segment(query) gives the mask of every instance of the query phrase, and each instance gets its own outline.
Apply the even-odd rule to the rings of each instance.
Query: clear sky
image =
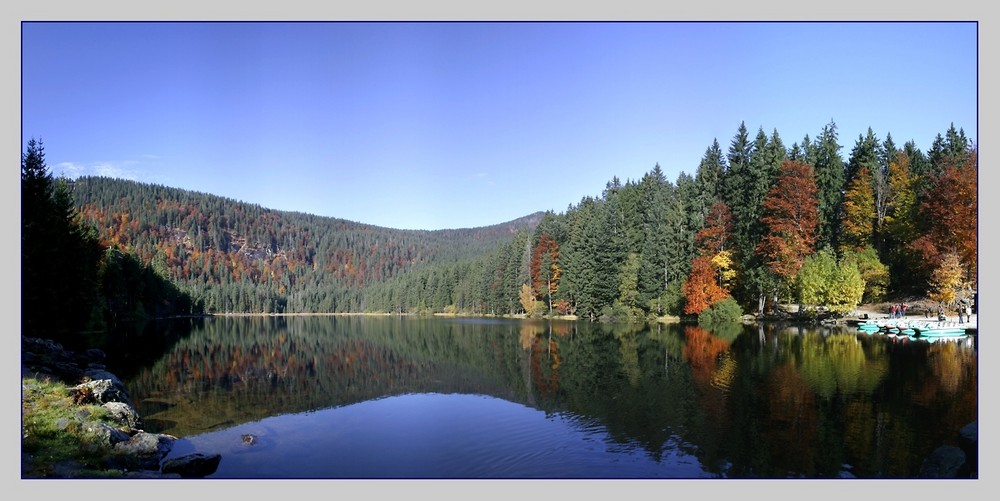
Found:
[[[598,196],[612,177],[637,180],[658,163],[672,182],[682,171],[693,175],[704,152],[716,138],[725,152],[742,120],[753,137],[760,127],[769,135],[776,128],[787,148],[835,121],[845,161],[858,137],[871,127],[881,142],[889,132],[898,146],[912,139],[923,152],[953,123],[977,143],[977,24],[969,22],[855,23],[722,22],[338,23],[26,22],[21,25],[22,85],[22,147],[32,137],[43,140],[48,164],[55,175],[106,175],[211,193],[275,209],[306,212],[395,228],[430,229],[486,226],[544,210],[562,212],[585,196]]]

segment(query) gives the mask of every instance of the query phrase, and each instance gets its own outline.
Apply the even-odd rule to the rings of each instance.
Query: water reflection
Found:
[[[304,414],[288,414],[209,433],[189,437],[178,442],[168,458],[206,450],[216,451],[224,457],[212,478],[710,478],[695,458],[674,448],[669,457],[652,458],[634,444],[612,440],[601,427],[571,414],[549,414],[523,405],[480,395],[411,394],[385,398]],[[251,446],[241,438],[248,434],[256,438]]]
[[[932,343],[900,340],[829,328],[817,329],[777,325],[707,328],[685,325],[614,325],[568,322],[380,317],[251,317],[210,319],[171,346],[166,354],[125,381],[149,429],[185,437],[222,433],[285,416],[305,416],[322,422],[327,411],[398,397],[422,394],[485,396],[537,412],[547,420],[557,419],[573,433],[597,434],[613,446],[588,449],[601,465],[617,450],[627,451],[631,462],[652,462],[661,468],[654,474],[642,466],[617,472],[614,476],[826,478],[849,473],[859,477],[902,478],[915,476],[924,457],[937,446],[953,442],[958,429],[977,418],[976,355],[974,342]],[[280,426],[280,442],[309,441],[312,425]],[[502,429],[491,414],[498,406],[476,413],[479,430]],[[582,466],[575,472],[544,469],[557,477],[601,476]],[[552,443],[520,443],[541,458]],[[466,457],[469,462],[489,463],[489,453],[477,447],[478,458]],[[511,472],[496,465],[496,477]],[[378,470],[360,476],[379,477]],[[506,440],[524,441],[514,434]]]

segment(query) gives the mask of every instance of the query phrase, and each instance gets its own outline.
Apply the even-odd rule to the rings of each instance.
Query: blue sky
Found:
[[[977,143],[977,25],[973,23],[693,23],[646,22],[632,23],[276,23],[58,23],[22,23],[22,146],[31,137],[43,139],[48,165],[55,175],[108,175],[221,195],[275,209],[306,212],[395,228],[428,229],[486,226],[543,210],[562,212],[585,196],[598,196],[610,178],[638,179],[658,163],[672,182],[681,171],[693,174],[706,149],[716,138],[725,151],[742,120],[754,135],[777,130],[786,146],[817,135],[831,120],[836,123],[845,161],[859,135],[871,127],[881,141],[890,133],[898,146],[912,139],[923,152],[953,123]]]

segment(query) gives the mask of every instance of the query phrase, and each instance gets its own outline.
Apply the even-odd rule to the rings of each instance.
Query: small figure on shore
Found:
[[[962,324],[964,323],[964,319],[963,315],[964,313],[964,308],[960,306],[958,309],[958,321],[961,325]]]
[[[896,318],[896,307],[895,305],[891,305],[890,308],[890,318]]]
[[[901,305],[901,318],[905,318],[908,306],[908,305],[904,303],[904,304]]]

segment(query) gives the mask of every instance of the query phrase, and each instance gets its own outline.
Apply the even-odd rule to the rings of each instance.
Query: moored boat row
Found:
[[[929,338],[932,337],[965,335],[971,327],[969,325],[952,321],[936,321],[893,319],[878,319],[874,320],[868,320],[859,324],[859,331],[871,334],[882,332],[889,334],[898,334]]]

